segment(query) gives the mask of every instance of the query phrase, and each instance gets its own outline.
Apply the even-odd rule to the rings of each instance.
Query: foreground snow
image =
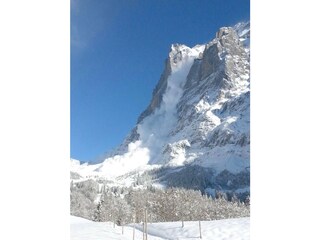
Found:
[[[96,240],[104,239],[125,240],[129,240],[133,239],[133,224],[124,227],[124,234],[122,234],[122,228],[118,226],[113,227],[113,224],[109,222],[94,222],[82,218],[71,216],[70,222],[71,226],[70,228],[71,240]],[[201,222],[202,234],[202,239],[211,240],[211,239],[218,240],[228,239],[229,240],[241,240],[250,239],[249,234],[250,218],[240,218],[236,219],[230,219],[211,221],[205,221]],[[199,223],[194,221],[192,222],[185,222],[183,229],[180,222],[152,223],[148,225],[148,240],[156,240],[165,239],[174,240],[199,239]],[[142,228],[141,224],[136,224],[135,235],[135,239],[142,239]]]

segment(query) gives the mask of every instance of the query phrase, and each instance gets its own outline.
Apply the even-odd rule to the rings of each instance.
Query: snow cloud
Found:
[[[163,100],[159,108],[151,115],[145,119],[138,127],[138,132],[140,135],[142,143],[145,146],[150,150],[150,163],[157,163],[162,159],[158,159],[162,150],[163,146],[168,142],[168,137],[170,133],[173,129],[177,121],[176,106],[183,93],[183,88],[188,74],[194,59],[193,57],[186,56],[181,63],[176,66],[172,71],[172,74],[169,76],[166,91],[163,96]]]
[[[149,155],[149,149],[141,146],[141,141],[137,141],[129,144],[128,148],[128,152],[122,155],[117,155],[111,158],[106,159],[106,160],[101,166],[98,171],[108,173],[107,175],[110,177],[115,177],[134,170],[138,167],[147,165],[150,158]]]
[[[154,113],[144,119],[138,126],[137,132],[139,133],[140,137],[139,141],[133,142],[128,145],[128,150],[125,154],[106,159],[99,171],[108,172],[108,169],[112,169],[112,174],[116,176],[126,173],[129,171],[136,170],[149,164],[159,164],[163,163],[161,159],[163,148],[167,143],[170,143],[170,133],[174,128],[177,121],[177,114],[176,107],[183,93],[183,88],[188,74],[193,63],[195,57],[198,56],[198,50],[193,51],[194,50],[187,47],[188,50],[182,57],[181,61],[172,66],[172,72],[167,81],[167,88],[163,96],[163,99],[159,108],[154,111]]]

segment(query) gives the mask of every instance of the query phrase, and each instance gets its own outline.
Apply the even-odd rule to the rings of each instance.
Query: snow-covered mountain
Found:
[[[118,148],[106,156],[104,161],[98,164],[81,164],[75,160],[71,160],[71,171],[75,178],[98,178],[129,186],[142,176],[149,176],[149,183],[167,185],[187,187],[193,184],[193,179],[203,178],[201,187],[205,189],[248,190],[249,185],[250,151],[250,22],[237,24],[233,27],[222,27],[217,33],[213,40],[203,45],[197,45],[191,48],[181,44],[173,44],[165,64],[165,68],[158,83],[153,92],[152,100],[147,108],[138,119],[137,124]],[[186,183],[185,178],[189,178],[190,182]]]

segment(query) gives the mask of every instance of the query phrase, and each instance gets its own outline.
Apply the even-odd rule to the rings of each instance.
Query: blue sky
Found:
[[[146,108],[151,99],[152,91],[159,79],[164,67],[164,63],[172,43],[182,43],[191,47],[200,43],[205,43],[213,38],[219,27],[233,25],[240,21],[249,20],[250,14],[250,0],[150,0],[71,0],[71,134],[71,157],[83,161],[91,161],[120,144],[125,137],[134,126],[140,113]]]

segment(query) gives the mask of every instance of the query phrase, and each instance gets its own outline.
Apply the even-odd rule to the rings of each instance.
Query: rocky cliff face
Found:
[[[153,97],[148,107],[140,116],[135,127],[124,141],[122,145],[106,158],[104,162],[90,167],[94,173],[111,179],[122,175],[126,176],[139,172],[164,168],[182,172],[183,168],[193,166],[209,169],[216,180],[209,180],[214,185],[229,187],[237,185],[233,189],[249,186],[249,181],[245,176],[243,184],[230,183],[230,179],[234,179],[245,174],[248,178],[250,162],[250,64],[250,23],[240,23],[233,27],[223,27],[216,33],[216,37],[208,43],[190,48],[184,45],[174,44],[165,63],[165,69],[153,93]],[[168,169],[158,176],[168,176]]]

